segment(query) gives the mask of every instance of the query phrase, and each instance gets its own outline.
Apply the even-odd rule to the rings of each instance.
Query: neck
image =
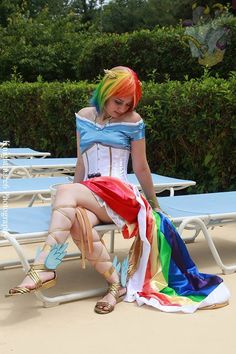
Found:
[[[95,123],[100,121],[100,124],[109,124],[112,118],[113,117],[105,113],[101,113],[101,114],[96,115],[94,120],[95,122]]]
[[[112,118],[111,116],[105,113],[103,113],[101,117],[102,121],[104,121],[108,120]]]

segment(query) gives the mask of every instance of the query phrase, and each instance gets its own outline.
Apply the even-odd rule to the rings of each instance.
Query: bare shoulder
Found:
[[[91,120],[94,120],[96,114],[96,110],[95,107],[87,107],[83,108],[79,111],[76,113],[80,116]]]
[[[127,113],[125,117],[124,118],[124,122],[138,123],[138,122],[142,121],[142,119],[140,115],[135,111],[133,111],[128,113]]]

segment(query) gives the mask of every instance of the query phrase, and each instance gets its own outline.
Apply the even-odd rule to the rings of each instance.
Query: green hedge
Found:
[[[86,105],[94,87],[83,82],[77,84],[65,83],[14,83],[8,82],[0,85],[0,118],[1,122],[0,141],[5,140],[9,140],[12,146],[31,146],[37,149],[51,152],[53,156],[76,156],[76,145],[75,124],[74,113]]]
[[[198,183],[197,190],[207,192],[236,189],[236,76],[232,75],[228,81],[214,78],[206,78],[202,80],[193,80],[182,83],[175,81],[159,85],[153,84],[145,84],[145,92],[140,109],[141,114],[145,117],[148,126],[147,133],[148,141],[147,152],[152,170],[182,178],[194,179]]]
[[[204,67],[199,64],[197,58],[193,58],[190,53],[190,49],[183,44],[182,37],[184,32],[182,28],[159,28],[153,31],[145,30],[137,31],[130,34],[124,34],[120,35],[114,34],[99,36],[96,38],[88,37],[75,66],[76,78],[92,80],[99,74],[103,73],[103,68],[110,68],[117,65],[124,65],[129,66],[138,72],[141,79],[146,81],[152,79],[159,83],[167,80],[165,79],[184,81],[186,77],[193,78],[201,77],[204,72]],[[236,27],[232,29],[231,45],[226,49],[223,61],[210,69],[213,75],[217,75],[226,79],[231,71],[236,70]]]
[[[202,80],[191,80],[183,82],[175,81],[170,81],[158,85],[152,82],[145,83],[143,98],[138,108],[147,125],[147,153],[150,166],[152,171],[161,174],[196,180],[197,184],[196,190],[206,192],[226,190],[232,190],[236,188],[236,80],[236,73],[227,80],[205,76]],[[37,149],[51,152],[53,156],[75,156],[76,150],[74,112],[87,105],[92,90],[95,86],[85,82],[75,83],[8,83],[0,84],[0,115],[1,123],[0,140],[10,140],[11,146],[27,146]]]
[[[139,73],[141,80],[148,80],[153,79],[157,82],[163,82],[168,78],[172,80],[184,80],[186,76],[193,78],[202,76],[204,69],[198,62],[197,58],[192,58],[189,48],[182,43],[183,28],[158,28],[152,31],[142,30],[127,34],[108,34],[75,32],[69,27],[60,29],[52,27],[51,31],[45,31],[43,26],[35,27],[33,22],[30,27],[27,23],[18,28],[11,28],[7,34],[0,26],[0,40],[1,44],[0,55],[0,82],[10,79],[14,67],[17,73],[22,76],[22,80],[31,82],[35,81],[39,75],[46,81],[80,80],[95,80],[98,75],[102,74],[104,69],[119,65],[129,66]],[[212,74],[227,78],[230,72],[236,69],[236,17],[235,24],[232,28],[231,44],[227,47],[223,61],[212,68]]]

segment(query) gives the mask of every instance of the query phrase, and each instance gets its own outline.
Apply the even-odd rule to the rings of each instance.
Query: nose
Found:
[[[127,105],[123,105],[119,107],[118,112],[119,113],[125,113],[127,109],[126,106]]]

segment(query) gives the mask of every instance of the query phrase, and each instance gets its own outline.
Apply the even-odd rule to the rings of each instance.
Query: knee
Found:
[[[58,185],[56,189],[56,193],[54,195],[54,205],[56,201],[59,202],[68,200],[72,201],[73,200],[74,202],[74,198],[75,194],[73,191],[73,185],[71,184],[60,184],[62,185]]]
[[[57,187],[56,193],[58,194],[62,194],[70,192],[72,190],[73,184],[62,184],[58,186]]]

